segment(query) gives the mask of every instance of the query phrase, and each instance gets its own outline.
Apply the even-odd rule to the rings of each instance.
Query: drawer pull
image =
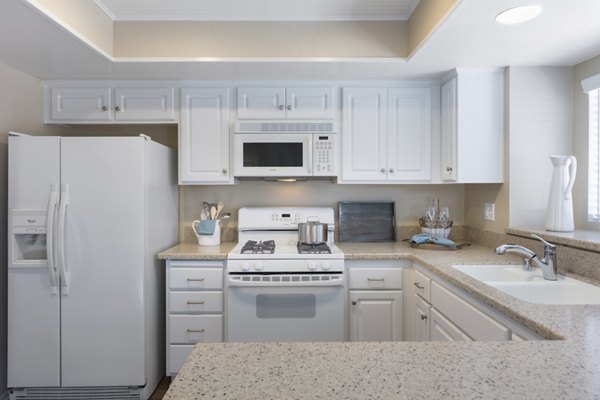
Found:
[[[421,285],[417,282],[414,282],[414,284],[417,288],[421,290],[425,289],[425,287]]]
[[[427,316],[422,314],[420,317],[421,317],[421,320],[427,320]]]
[[[377,281],[382,282],[386,279],[384,278],[367,278],[368,281],[372,282],[373,281]]]
[[[203,278],[187,278],[187,281],[190,282],[200,282],[206,280]]]
[[[202,301],[187,301],[187,304],[190,305],[202,305],[206,302]]]
[[[187,332],[190,333],[202,333],[206,330],[204,329],[187,329]]]

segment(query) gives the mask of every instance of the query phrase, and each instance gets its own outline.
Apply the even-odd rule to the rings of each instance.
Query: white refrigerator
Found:
[[[136,137],[44,137],[11,133],[9,140],[9,172],[8,213],[9,217],[8,284],[8,386],[11,399],[71,398],[84,399],[147,399],[164,374],[164,271],[156,255],[159,251],[176,243],[178,238],[178,194],[175,151],[142,136]]]

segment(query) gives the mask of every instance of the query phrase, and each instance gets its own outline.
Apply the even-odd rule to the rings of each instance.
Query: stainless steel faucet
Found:
[[[544,244],[544,255],[541,260],[534,252],[527,248],[516,244],[504,244],[496,248],[495,252],[499,255],[502,255],[506,253],[514,253],[523,257],[523,267],[526,271],[531,269],[531,263],[542,270],[544,279],[553,281],[557,280],[556,246],[548,242],[542,238],[534,234],[530,235]]]

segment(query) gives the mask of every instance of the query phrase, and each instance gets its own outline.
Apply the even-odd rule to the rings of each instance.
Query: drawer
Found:
[[[223,289],[223,268],[169,268],[169,287],[172,289]]]
[[[195,345],[171,345],[168,347],[167,374],[169,376],[175,376],[179,371],[185,362],[187,358],[192,351]]]
[[[414,285],[415,293],[422,297],[422,298],[428,302],[430,302],[431,279],[426,276],[417,270],[414,270]]]
[[[349,289],[368,289],[373,290],[402,289],[402,268],[351,268],[349,271]]]
[[[223,312],[223,291],[217,291],[173,292],[173,291],[169,293],[169,312],[173,313],[184,312],[204,313],[205,312]]]
[[[433,281],[431,287],[431,303],[433,307],[437,309],[447,318],[473,339],[477,341],[501,341],[510,340],[510,329],[502,325],[457,296],[445,288]]]
[[[169,333],[169,340],[171,344],[194,344],[200,342],[223,342],[223,315],[170,315],[168,325]]]

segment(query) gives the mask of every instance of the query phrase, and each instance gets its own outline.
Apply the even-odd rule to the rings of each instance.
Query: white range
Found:
[[[344,266],[344,255],[334,243],[335,216],[333,208],[303,207],[251,207],[240,209],[238,221],[239,242],[228,255],[227,270],[226,333],[227,341],[343,341],[345,337],[345,324],[346,276]],[[298,223],[315,220],[328,225],[328,243],[314,246],[298,244]]]

